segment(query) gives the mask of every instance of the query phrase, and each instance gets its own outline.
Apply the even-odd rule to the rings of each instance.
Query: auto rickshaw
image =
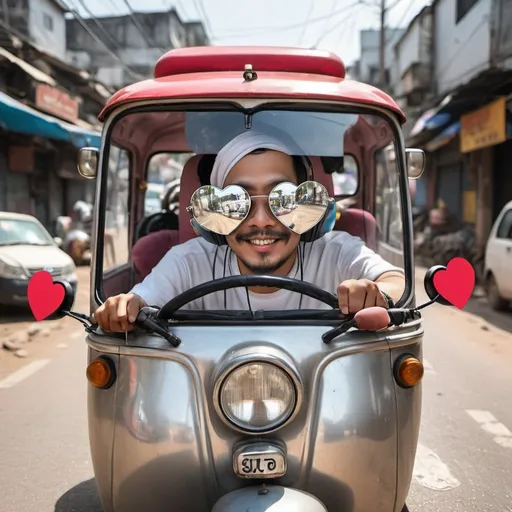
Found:
[[[199,235],[190,213],[191,195],[206,182],[204,168],[226,142],[248,129],[278,129],[292,137],[310,161],[315,183],[309,197],[322,214],[304,223],[361,237],[367,246],[404,271],[407,282],[401,298],[389,312],[389,326],[382,330],[360,330],[357,318],[341,314],[336,295],[298,278],[255,275],[218,276],[177,296],[161,308],[142,308],[133,333],[107,333],[87,322],[88,316],[71,312],[73,297],[69,288],[60,311],[81,320],[87,328],[88,360],[88,411],[91,453],[99,496],[106,512],[162,511],[219,512],[249,511],[298,512],[399,512],[404,510],[413,472],[421,415],[422,343],[423,329],[419,307],[415,306],[411,208],[408,179],[420,177],[424,166],[424,152],[405,147],[401,127],[406,118],[392,98],[374,87],[348,79],[342,59],[327,51],[272,47],[196,47],[169,51],[156,64],[153,79],[130,85],[113,96],[99,116],[104,125],[101,149],[82,148],[77,164],[81,175],[97,181],[93,232],[94,248],[91,277],[91,314],[107,297],[125,292],[144,279],[169,249]],[[150,158],[163,152],[188,157],[180,179],[178,224],[166,225],[164,212],[157,231],[143,233],[145,186]],[[210,294],[253,285],[283,288],[318,300],[320,308],[272,311],[190,308]],[[106,206],[116,219],[110,230],[116,246],[116,264],[106,264],[104,239]],[[347,196],[333,194],[346,168],[358,181]],[[450,304],[434,289],[433,276],[441,266],[428,271],[424,284],[432,303]],[[212,207],[219,219],[225,215],[222,199],[214,190],[198,208]],[[298,208],[294,223],[303,222],[299,206],[286,199],[286,212]],[[349,199],[348,209],[335,206]],[[240,208],[233,206],[233,220]]]

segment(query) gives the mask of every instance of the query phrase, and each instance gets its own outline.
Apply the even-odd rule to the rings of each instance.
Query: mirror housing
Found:
[[[99,153],[98,149],[91,147],[82,148],[78,151],[77,164],[78,171],[81,176],[87,179],[95,179],[97,175],[99,158]]]
[[[63,301],[59,307],[56,311],[46,318],[46,320],[57,320],[65,317],[67,315],[63,312],[67,311],[67,312],[71,311],[74,303],[75,297],[75,293],[70,283],[64,280],[60,279],[55,279],[53,284],[57,284],[63,286],[65,292]]]
[[[61,237],[55,237],[53,238],[56,244],[60,247],[63,245],[63,241]]]
[[[430,300],[434,300],[437,295],[439,295],[436,301],[436,303],[447,306],[452,306],[452,304],[442,297],[437,291],[434,284],[434,276],[438,271],[442,270],[446,270],[446,267],[442,265],[437,265],[428,269],[425,275],[424,280],[424,287],[427,294]]]
[[[426,158],[424,151],[420,149],[412,148],[406,148],[406,160],[407,164],[408,176],[411,179],[417,179],[421,177],[425,168]]]

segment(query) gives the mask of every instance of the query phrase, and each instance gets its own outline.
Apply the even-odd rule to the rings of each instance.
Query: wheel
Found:
[[[492,273],[489,273],[486,280],[486,292],[487,298],[491,306],[494,310],[501,311],[507,309],[508,305],[508,301],[502,298],[499,292],[497,284]]]

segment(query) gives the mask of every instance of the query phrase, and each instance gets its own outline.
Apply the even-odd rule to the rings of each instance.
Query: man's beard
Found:
[[[255,274],[273,274],[288,262],[293,253],[274,261],[264,256],[261,262],[253,264],[243,259],[238,256],[240,260],[248,270]]]

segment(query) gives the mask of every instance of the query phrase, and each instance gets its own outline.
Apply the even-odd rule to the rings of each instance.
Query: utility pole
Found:
[[[386,80],[386,72],[385,74],[386,66],[385,56],[386,44],[386,33],[385,29],[386,13],[386,0],[381,0],[380,9],[380,35],[379,52],[380,56],[379,61],[380,66],[379,81],[379,87],[384,89],[386,85],[387,87]]]

